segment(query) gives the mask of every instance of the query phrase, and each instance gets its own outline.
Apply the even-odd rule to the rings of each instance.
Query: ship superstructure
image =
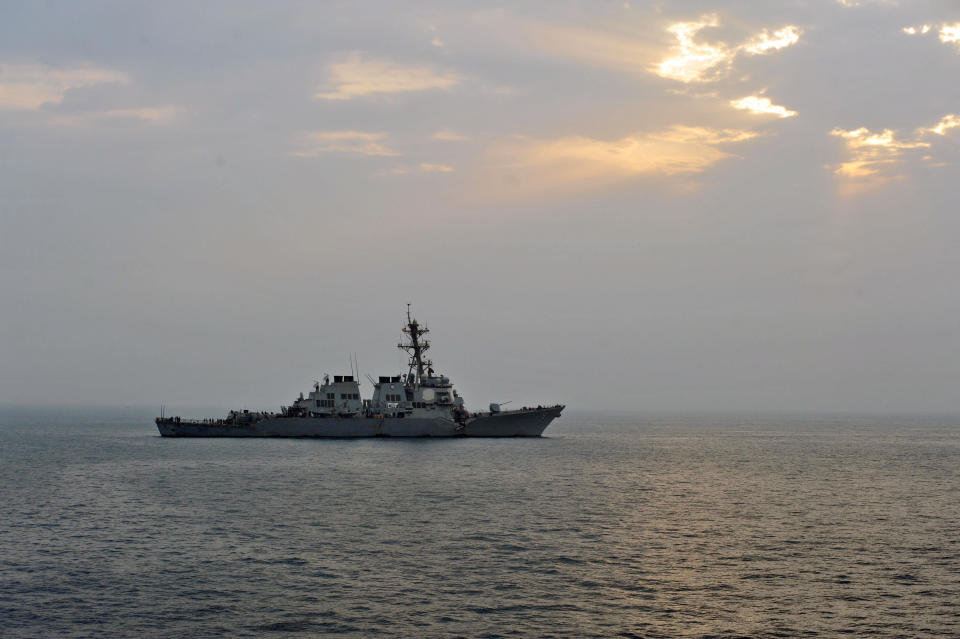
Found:
[[[225,420],[185,420],[178,417],[160,417],[155,421],[162,436],[197,437],[209,436],[310,437],[428,437],[454,437],[473,436],[496,437],[539,436],[552,420],[559,416],[565,406],[560,405],[504,410],[494,402],[486,412],[470,412],[465,408],[464,401],[447,376],[435,373],[432,360],[424,356],[431,347],[426,335],[430,330],[413,318],[408,304],[406,323],[403,329],[404,340],[397,346],[408,355],[408,371],[402,375],[368,378],[374,387],[371,399],[362,399],[359,380],[351,375],[325,375],[305,397],[303,393],[290,405],[282,407],[279,413],[231,411]]]

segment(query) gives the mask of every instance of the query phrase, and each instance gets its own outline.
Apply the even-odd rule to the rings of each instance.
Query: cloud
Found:
[[[942,136],[946,134],[949,129],[960,127],[960,114],[949,114],[944,116],[938,124],[929,128],[922,128],[918,131],[921,135],[925,133],[931,133]]]
[[[730,49],[725,44],[713,45],[695,43],[694,36],[705,27],[715,27],[719,24],[716,15],[705,16],[698,22],[675,23],[666,30],[673,34],[677,41],[673,48],[674,55],[657,64],[654,69],[659,76],[685,82],[691,82],[712,79],[708,73],[722,64],[729,65],[735,55],[735,51]]]
[[[61,68],[38,64],[0,64],[0,109],[17,110],[37,110],[47,104],[60,104],[68,90],[107,84],[129,84],[129,78],[124,72],[86,65]]]
[[[772,35],[765,29],[742,44],[731,46],[719,41],[715,44],[699,43],[694,39],[703,28],[720,26],[716,14],[701,16],[700,21],[675,23],[666,30],[673,34],[677,41],[672,50],[672,55],[652,67],[653,72],[662,77],[686,83],[711,81],[716,79],[730,68],[736,56],[742,52],[752,55],[764,55],[791,46],[799,41],[802,31],[799,27],[789,25],[775,31]]]
[[[905,177],[902,166],[910,151],[931,149],[932,143],[923,139],[928,135],[945,136],[949,130],[960,127],[960,114],[947,114],[934,126],[917,128],[912,139],[899,139],[896,131],[887,128],[877,134],[864,127],[852,130],[836,128],[830,134],[843,139],[848,158],[834,168],[834,173],[849,182],[860,183],[852,190],[847,189],[847,193],[859,193],[866,189],[883,185],[891,181]],[[927,153],[921,158],[932,167],[948,166],[943,162],[937,162],[934,155]]]
[[[895,131],[888,129],[875,133],[864,127],[852,130],[834,129],[830,135],[842,138],[848,158],[834,168],[835,175],[842,179],[840,186],[840,194],[844,196],[853,196],[860,195],[906,177],[901,168],[905,153],[912,150],[930,148],[930,143],[907,140],[898,140]]]
[[[431,139],[443,141],[449,141],[453,142],[460,141],[467,141],[471,139],[469,136],[463,135],[448,129],[440,130],[431,135]]]
[[[948,24],[944,23],[939,26],[937,33],[940,41],[945,44],[956,44],[960,47],[960,22],[952,24]],[[908,35],[924,35],[929,33],[934,28],[929,23],[917,26],[907,26],[901,30]]]
[[[405,175],[410,173],[410,169],[407,167],[402,166],[398,167],[393,167],[377,171],[374,175],[380,176],[401,175]]]
[[[663,131],[635,133],[617,140],[606,140],[580,136],[568,136],[550,140],[518,138],[501,143],[488,153],[489,163],[499,172],[504,173],[517,189],[534,191],[561,188],[586,187],[644,176],[677,176],[698,174],[720,161],[734,156],[719,147],[728,144],[741,142],[754,138],[757,134],[749,131],[675,125]]]
[[[904,151],[912,149],[928,148],[931,144],[924,142],[897,140],[895,131],[888,129],[875,133],[864,127],[854,130],[834,129],[831,134],[844,140],[850,158],[839,165],[834,173],[849,178],[865,178],[887,174],[900,159]]]
[[[292,154],[299,157],[314,157],[328,153],[345,153],[372,156],[400,156],[400,153],[382,143],[388,136],[384,133],[375,133],[351,130],[340,131],[315,131],[302,134],[299,143],[302,148]]]
[[[951,25],[943,24],[939,31],[939,37],[942,43],[960,43],[960,22]]]
[[[388,168],[379,171],[374,175],[384,176],[405,175],[409,175],[417,173],[451,173],[455,171],[454,167],[448,165],[436,163],[425,162],[417,165],[401,165]]]
[[[797,112],[778,105],[774,105],[769,98],[760,96],[753,95],[730,101],[731,106],[740,110],[745,110],[753,114],[762,115],[775,115],[780,118],[787,118],[796,116]]]
[[[742,46],[742,49],[751,54],[764,54],[772,50],[775,51],[791,46],[799,41],[801,31],[798,27],[792,26],[788,26],[776,31],[771,38],[766,29]]]
[[[460,83],[460,78],[454,73],[441,73],[428,66],[408,66],[381,59],[367,59],[359,56],[355,56],[342,62],[333,63],[328,66],[328,80],[323,90],[315,94],[315,98],[327,100],[345,100],[379,94],[391,94],[429,90],[449,90]]]
[[[873,4],[890,5],[897,5],[899,0],[837,0],[838,3],[846,7],[856,7]]]
[[[185,109],[173,106],[163,106],[161,107],[152,107],[113,109],[80,113],[52,115],[49,119],[49,124],[65,126],[77,126],[99,121],[120,120],[132,120],[152,124],[171,124]]]
[[[662,77],[686,83],[711,81],[719,78],[731,67],[738,54],[761,55],[771,53],[795,44],[802,34],[801,29],[790,24],[771,33],[766,29],[740,43],[731,44],[721,41],[705,41],[699,37],[705,29],[721,26],[716,13],[702,15],[696,20],[669,24],[664,29],[674,41],[664,47],[659,36],[649,31],[649,26],[638,27],[627,24],[620,24],[597,27],[574,27],[531,23],[524,26],[523,34],[540,49],[599,67],[630,73],[653,73]]]
[[[455,170],[452,166],[442,164],[434,163],[420,163],[418,167],[422,172],[452,172]]]

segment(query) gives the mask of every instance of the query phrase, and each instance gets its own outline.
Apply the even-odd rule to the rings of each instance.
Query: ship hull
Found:
[[[307,438],[424,437],[539,437],[554,419],[560,416],[564,406],[552,407],[484,414],[469,418],[462,423],[443,417],[432,418],[360,417],[270,417],[256,421],[229,423],[183,420],[157,419],[156,424],[161,435],[165,437],[282,437]]]

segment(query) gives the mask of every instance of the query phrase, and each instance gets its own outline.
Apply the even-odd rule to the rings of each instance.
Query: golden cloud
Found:
[[[947,131],[953,128],[960,127],[960,114],[949,114],[944,116],[938,124],[932,127],[919,129],[919,133],[933,133],[941,136],[946,135]]]
[[[950,25],[945,24],[941,26],[939,33],[940,40],[944,43],[960,43],[960,22]]]
[[[681,176],[701,173],[713,165],[734,155],[722,149],[724,145],[741,142],[754,138],[757,134],[751,131],[677,125],[662,131],[636,133],[617,140],[606,140],[580,136],[568,136],[550,140],[518,138],[497,145],[488,155],[489,163],[505,176],[514,191],[539,192],[556,189],[584,188],[644,176]]]
[[[739,110],[745,110],[753,114],[760,115],[774,115],[780,118],[787,118],[796,116],[797,112],[786,108],[780,105],[774,105],[769,98],[761,96],[753,95],[730,101],[730,105]]]
[[[941,42],[945,44],[956,44],[960,45],[960,22],[952,24],[948,24],[944,23],[939,26],[937,33]],[[919,34],[924,35],[929,33],[934,28],[929,24],[924,24],[919,26],[909,26],[903,28],[903,32],[909,35],[915,35]]]
[[[929,135],[944,136],[952,129],[960,127],[960,114],[947,114],[934,126],[917,128],[912,139],[899,139],[895,130],[885,129],[877,134],[864,127],[851,130],[836,128],[830,134],[844,140],[845,149],[848,157],[845,161],[835,166],[834,173],[845,180],[844,191],[848,194],[856,194],[905,177],[901,168],[910,151],[930,149],[933,145],[922,138]],[[926,153],[921,157],[928,167],[941,167],[948,165],[944,162],[938,162],[934,154]]]
[[[441,73],[427,66],[407,66],[380,59],[366,59],[358,55],[342,62],[330,64],[328,68],[328,80],[325,89],[315,94],[315,98],[329,100],[346,100],[365,96],[431,90],[448,90],[460,83],[460,78],[454,73]]]
[[[900,161],[904,151],[912,149],[927,148],[931,145],[925,142],[897,140],[895,131],[886,129],[879,133],[875,133],[864,127],[854,130],[834,129],[830,134],[844,139],[849,159],[838,166],[835,173],[843,177],[856,179],[885,177],[887,179],[900,176],[890,175],[895,165]]]
[[[400,156],[400,153],[382,143],[388,136],[384,133],[375,133],[351,130],[341,131],[321,131],[307,132],[301,135],[299,142],[301,149],[292,153],[299,157],[316,157],[322,154],[331,153],[345,153],[372,156]]]
[[[59,104],[69,90],[107,84],[129,84],[129,78],[124,72],[90,66],[79,66],[60,68],[36,64],[1,64],[0,69],[0,109],[21,110],[37,110],[46,104]]]
[[[674,55],[662,61],[654,67],[654,71],[662,77],[685,82],[703,81],[712,78],[708,73],[723,64],[729,64],[736,53],[723,44],[713,45],[696,43],[694,39],[697,33],[706,27],[715,27],[719,24],[716,15],[707,15],[698,22],[677,23],[668,27],[667,31],[673,34],[677,41],[673,48]]]
[[[791,46],[799,41],[801,31],[798,27],[792,26],[788,26],[774,32],[771,37],[766,29],[742,46],[744,50],[751,54],[764,54],[772,50],[777,51],[786,47]]]
[[[662,77],[686,83],[710,81],[716,79],[731,66],[735,57],[742,52],[752,55],[764,55],[791,46],[799,41],[802,31],[799,27],[788,25],[776,31],[771,35],[766,29],[739,45],[731,46],[721,42],[715,44],[697,43],[695,37],[703,28],[720,26],[716,14],[701,16],[700,21],[675,23],[666,30],[673,34],[677,41],[672,50],[672,55],[652,67],[653,72]]]

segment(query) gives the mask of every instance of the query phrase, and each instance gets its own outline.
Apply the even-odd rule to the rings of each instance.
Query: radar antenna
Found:
[[[407,336],[408,342],[398,344],[398,348],[407,352],[409,357],[408,368],[408,379],[413,378],[416,384],[420,384],[423,377],[425,364],[423,354],[430,348],[430,342],[422,337],[429,332],[428,328],[419,324],[411,315],[410,305],[408,302],[407,307],[407,324],[402,330]],[[432,362],[427,361],[425,365],[430,366]]]

